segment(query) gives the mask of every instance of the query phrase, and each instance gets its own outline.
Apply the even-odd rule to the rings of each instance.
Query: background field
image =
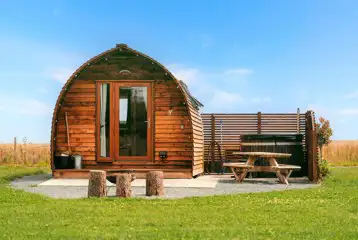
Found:
[[[24,142],[26,143],[18,143],[16,146],[16,151],[14,151],[14,144],[0,144],[0,164],[18,164],[30,166],[49,166],[50,160],[50,148],[49,144],[34,144]],[[328,160],[333,166],[358,166],[358,140],[334,140],[328,147],[324,147],[323,152],[323,158]]]
[[[30,166],[50,166],[50,144],[43,144],[21,143],[16,144],[16,149],[14,149],[14,144],[0,144],[0,165],[7,164],[23,165]]]
[[[337,166],[358,166],[358,140],[336,140],[323,149],[323,158],[328,160],[332,165]]]

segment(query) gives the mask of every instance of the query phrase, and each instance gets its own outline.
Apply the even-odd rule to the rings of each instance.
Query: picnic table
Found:
[[[260,152],[259,152],[237,152],[233,152],[234,155],[248,156],[247,162],[229,162],[223,163],[223,166],[228,167],[231,169],[237,182],[242,182],[246,176],[248,172],[275,172],[278,178],[280,183],[288,184],[288,179],[291,174],[293,170],[298,170],[302,167],[294,165],[280,164],[279,165],[275,158],[280,158],[291,157],[291,154],[285,153]],[[269,166],[258,166],[254,165],[256,160],[261,157],[269,161]]]

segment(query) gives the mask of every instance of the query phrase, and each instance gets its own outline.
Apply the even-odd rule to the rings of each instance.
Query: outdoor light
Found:
[[[125,75],[126,74],[130,74],[132,73],[128,70],[122,70],[118,73]]]
[[[161,160],[163,160],[167,158],[167,151],[160,151],[159,154],[159,158],[160,156]]]
[[[183,131],[184,128],[184,124],[181,124],[180,127]]]

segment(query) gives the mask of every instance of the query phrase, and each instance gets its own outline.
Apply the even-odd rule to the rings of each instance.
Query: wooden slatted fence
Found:
[[[310,157],[310,163],[307,154],[307,150],[311,151],[310,154],[316,153],[315,146],[311,146],[315,140],[312,140],[314,127],[312,128],[312,122],[307,122],[308,116],[313,116],[312,120],[314,126],[314,112],[300,113],[299,108],[296,113],[283,113],[285,114],[263,113],[259,112],[254,114],[222,114],[218,113],[208,114],[201,114],[204,127],[204,161],[206,168],[212,172],[215,170],[207,168],[212,160],[219,163],[221,157],[224,157],[224,150],[229,150],[242,148],[246,151],[267,151],[288,152],[292,153],[295,152],[291,160],[280,160],[284,163],[299,164],[302,168],[300,175],[308,176],[310,170],[318,168],[312,163],[318,161]],[[265,142],[242,142],[241,135],[257,135],[278,135],[287,134],[302,135],[302,141],[298,142],[279,142],[275,143]],[[213,145],[216,140],[221,147],[221,152]],[[306,145],[307,136],[311,140],[309,149]],[[307,135],[307,124],[311,124],[310,132]],[[210,158],[214,155],[214,159]]]

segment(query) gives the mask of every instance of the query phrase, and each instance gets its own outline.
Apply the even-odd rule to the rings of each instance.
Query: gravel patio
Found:
[[[310,182],[307,178],[290,178],[290,185],[278,184],[277,178],[247,178],[242,183],[238,183],[229,175],[206,175],[193,179],[164,179],[165,194],[162,198],[177,198],[194,197],[229,194],[248,193],[260,192],[279,191],[294,189],[301,189],[319,186]],[[53,198],[83,198],[87,197],[87,192],[88,180],[82,179],[60,179],[63,181],[57,181],[57,179],[51,179],[51,175],[47,174],[43,175],[27,176],[10,183],[12,187],[23,190],[27,192],[37,193],[49,196]],[[145,193],[145,179],[137,179],[132,184],[133,197],[142,197],[146,198]],[[107,181],[107,186],[109,187],[108,196],[115,196],[115,186]]]

